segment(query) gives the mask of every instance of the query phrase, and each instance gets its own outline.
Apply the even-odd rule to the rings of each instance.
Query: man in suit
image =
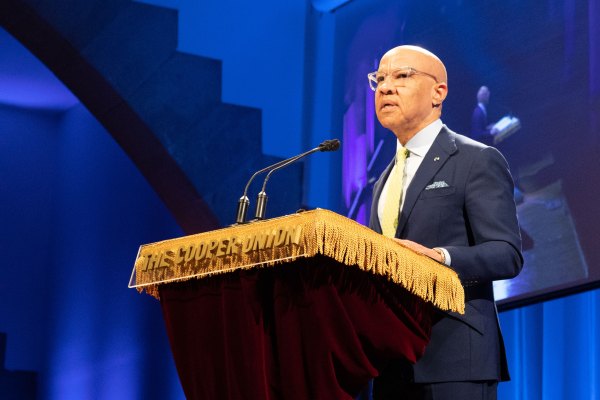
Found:
[[[493,145],[493,136],[497,133],[495,129],[488,124],[487,104],[489,104],[490,92],[487,86],[481,86],[478,91],[477,96],[477,105],[474,110],[472,115],[471,132],[471,136],[469,137],[488,145]]]
[[[369,75],[370,84],[375,93],[376,114],[381,124],[397,137],[397,156],[385,170],[375,185],[369,227],[394,239],[400,244],[448,266],[457,272],[465,289],[466,311],[464,315],[440,312],[440,319],[433,325],[431,340],[422,358],[414,366],[400,361],[389,364],[374,382],[374,399],[415,399],[452,400],[496,399],[498,381],[508,379],[507,364],[494,301],[492,281],[515,277],[522,268],[521,242],[513,197],[513,184],[506,161],[497,150],[451,131],[441,121],[442,104],[448,92],[446,69],[438,57],[426,50],[415,46],[399,46],[386,53],[382,58],[377,71]]]

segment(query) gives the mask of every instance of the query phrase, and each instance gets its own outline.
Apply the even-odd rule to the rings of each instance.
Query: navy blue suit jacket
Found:
[[[423,357],[413,366],[414,382],[470,381],[475,380],[505,380],[509,377],[493,294],[492,281],[515,277],[522,268],[521,242],[513,194],[513,182],[505,159],[497,150],[451,131],[443,126],[407,189],[396,234],[397,238],[408,239],[428,247],[445,247],[451,256],[451,268],[457,272],[465,288],[466,302],[466,314],[441,313],[441,319],[433,325],[431,340]],[[377,232],[381,233],[377,207],[382,189],[394,163],[390,163],[374,186],[374,193],[369,226]],[[445,182],[445,184],[431,185],[435,182]]]

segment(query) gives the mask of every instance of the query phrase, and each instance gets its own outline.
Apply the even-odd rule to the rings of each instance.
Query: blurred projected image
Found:
[[[472,112],[470,135],[474,139],[499,149],[504,155],[509,163],[515,183],[515,198],[523,242],[524,267],[520,275],[512,280],[494,282],[496,300],[507,302],[550,293],[586,282],[591,275],[580,238],[590,237],[590,231],[580,228],[572,209],[578,211],[581,223],[595,215],[585,201],[585,187],[591,196],[595,185],[582,184],[582,177],[596,178],[595,158],[586,160],[587,147],[594,143],[589,141],[592,118],[588,115],[579,120],[575,117],[588,107],[586,97],[581,95],[581,84],[571,88],[566,87],[561,96],[556,92],[540,101],[524,102],[520,96],[535,96],[537,92],[526,93],[517,86],[507,87],[505,82],[496,79],[494,83],[479,87],[474,98],[477,102]],[[530,53],[531,57],[546,58],[546,69],[557,74],[571,73],[572,77],[565,76],[565,82],[575,79],[575,75],[584,76],[583,65],[575,61],[565,60],[559,48],[546,49],[544,53]],[[523,82],[528,78],[530,85],[541,85],[547,74],[523,76]],[[504,94],[500,101],[494,103],[493,90],[497,86]],[[515,77],[524,72],[514,70]],[[510,68],[509,63],[502,68]]]
[[[526,268],[514,279],[494,282],[495,299],[500,300],[528,293],[535,293],[545,289],[579,281],[588,277],[588,269],[568,203],[563,191],[563,184],[557,173],[552,170],[556,168],[556,160],[550,151],[532,154],[529,162],[525,161],[513,173],[515,184],[515,198],[523,243],[523,254]],[[501,149],[502,145],[497,132],[494,138],[494,145]],[[510,140],[520,140],[517,135]]]
[[[588,270],[566,199],[563,193],[562,181],[554,170],[556,166],[555,159],[550,151],[532,152],[530,160],[524,160],[513,173],[515,184],[515,197],[521,230],[523,245],[523,253],[526,267],[519,276],[510,280],[494,282],[495,298],[499,300],[587,278]],[[521,135],[527,135],[526,130],[512,136],[521,130],[521,121],[510,112],[492,123],[488,122],[488,109],[492,91],[486,86],[481,86],[477,93],[477,103],[472,114],[471,123],[471,138],[502,150],[504,140],[527,142]]]

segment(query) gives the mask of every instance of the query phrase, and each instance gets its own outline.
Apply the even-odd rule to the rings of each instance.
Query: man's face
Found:
[[[388,129],[392,130],[396,135],[403,134],[414,134],[439,117],[439,108],[435,108],[433,104],[440,104],[441,100],[436,97],[436,81],[430,76],[422,74],[414,74],[403,80],[398,86],[398,80],[394,81],[392,75],[394,71],[402,67],[411,67],[418,71],[436,76],[436,68],[432,67],[432,62],[424,55],[414,51],[403,49],[395,49],[383,55],[377,72],[387,74],[385,80],[381,81],[375,93],[376,114],[381,124]]]

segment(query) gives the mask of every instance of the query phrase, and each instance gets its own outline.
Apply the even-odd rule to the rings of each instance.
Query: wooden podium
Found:
[[[435,309],[464,312],[464,292],[456,273],[428,258],[413,252],[353,221],[324,209],[306,212],[140,246],[130,285],[160,299],[171,347],[184,392],[189,399],[353,399],[390,360],[400,358],[413,363],[421,356],[428,342]]]

